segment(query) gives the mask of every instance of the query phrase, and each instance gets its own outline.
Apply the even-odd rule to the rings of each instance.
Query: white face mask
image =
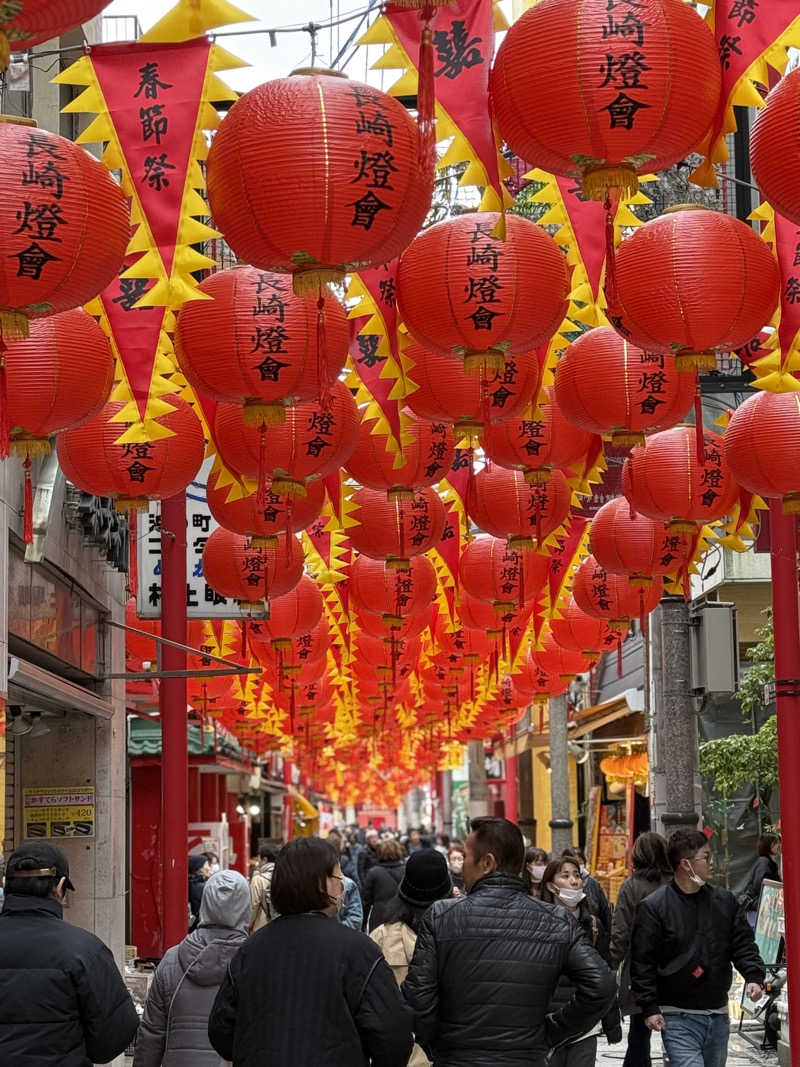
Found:
[[[459,873],[463,870],[463,857],[460,853],[455,853],[450,856],[449,862],[451,871]]]
[[[704,880],[694,872],[694,870],[691,864],[689,864],[689,868],[691,872],[690,879],[693,883],[699,887],[702,887],[706,884]]]
[[[546,865],[528,864],[528,871],[532,880],[538,883],[542,881],[546,867]]]
[[[213,863],[211,866],[211,870],[212,874],[219,872],[221,868],[220,867],[219,863]]]
[[[558,895],[561,902],[565,907],[572,908],[577,907],[585,897],[585,893],[580,889],[562,888],[558,890]]]

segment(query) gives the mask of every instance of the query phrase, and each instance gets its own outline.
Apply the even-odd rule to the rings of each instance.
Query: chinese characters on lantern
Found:
[[[432,439],[427,457],[429,461],[425,471],[425,479],[430,479],[439,473],[445,470],[444,460],[448,452],[447,427],[445,423],[435,423],[431,428]]]
[[[606,21],[602,28],[602,37],[608,49],[599,73],[601,78],[598,88],[616,92],[616,96],[600,110],[608,113],[609,129],[633,130],[637,113],[652,106],[646,102],[649,95],[647,72],[651,69],[647,61],[646,42],[648,25],[643,16],[645,5],[635,0],[608,0]]]
[[[468,305],[468,312],[464,319],[471,320],[474,331],[493,331],[495,318],[499,317],[501,313],[492,306],[502,303],[497,293],[504,288],[498,273],[498,267],[505,254],[502,242],[491,237],[491,223],[476,222],[471,238],[471,248],[466,260],[466,265],[469,271],[464,303]]]
[[[71,179],[58,168],[65,157],[60,153],[58,143],[46,134],[31,129],[27,135],[27,163],[20,176],[20,186],[23,191],[15,212],[17,227],[12,233],[20,237],[19,250],[8,253],[8,259],[17,259],[16,276],[41,281],[49,263],[61,260],[57,253],[62,240],[61,229],[70,222],[65,216],[61,203],[65,182]]]
[[[356,132],[378,138],[385,146],[375,151],[365,148],[359,149],[359,157],[353,160],[353,168],[355,175],[351,183],[358,187],[358,198],[347,205],[354,209],[351,224],[369,231],[380,211],[393,210],[392,205],[381,198],[380,190],[393,191],[392,177],[398,170],[394,162],[395,158],[392,151],[394,127],[382,108],[381,94],[368,90],[363,86],[353,85],[349,88],[357,105]]]
[[[262,273],[258,275],[251,312],[253,322],[251,339],[251,354],[257,361],[254,366],[262,381],[279,382],[281,370],[290,365],[276,358],[281,354],[287,354],[286,344],[291,341],[291,336],[285,324],[286,310],[285,298],[288,293],[286,281],[274,275]]]

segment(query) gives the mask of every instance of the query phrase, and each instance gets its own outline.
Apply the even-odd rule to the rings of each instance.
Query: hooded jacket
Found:
[[[233,957],[246,940],[251,910],[250,890],[247,881],[237,871],[223,870],[213,875],[206,883],[200,906],[198,926],[180,944],[169,949],[156,970],[149,993],[136,1044],[133,1067],[219,1067],[219,1056],[213,1051],[208,1038],[208,1019],[218,989]]]

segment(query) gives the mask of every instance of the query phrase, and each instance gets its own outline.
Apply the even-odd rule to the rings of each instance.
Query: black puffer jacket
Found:
[[[645,1016],[660,1013],[663,1007],[710,1010],[726,1006],[732,979],[732,962],[746,981],[763,983],[766,972],[744,912],[730,891],[706,884],[697,893],[685,894],[672,882],[643,899],[637,909],[631,944],[631,987],[634,998]]]
[[[387,903],[395,898],[404,874],[405,864],[402,860],[387,862],[383,861],[369,869],[362,891],[365,920],[369,919],[367,929],[371,932],[383,923]]]
[[[405,1067],[412,1049],[411,1017],[400,996],[396,981],[378,946],[364,934],[348,928],[319,912],[279,917],[250,937],[231,963],[218,994],[209,1021],[209,1039],[221,1057],[240,1067],[365,1067]]]
[[[530,897],[520,877],[496,872],[478,881],[465,899],[438,901],[424,916],[403,994],[415,1013],[415,1036],[439,1067],[540,1067],[549,1049],[589,1029],[605,1014],[614,998],[616,986],[612,973],[587,941],[579,925],[565,911]],[[560,975],[567,974],[576,986],[576,996],[551,1019],[545,1020]]]
[[[110,950],[95,935],[62,921],[62,905],[53,899],[6,893],[0,923],[0,1064],[12,1067],[90,1067],[95,1063],[106,1063],[124,1051],[134,1037],[138,1024],[137,1014]]]

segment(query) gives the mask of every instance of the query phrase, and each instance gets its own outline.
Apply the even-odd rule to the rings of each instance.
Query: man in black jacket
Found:
[[[442,900],[433,905],[423,919],[410,969],[401,991],[414,1012],[416,1040],[432,1058],[436,1067],[542,1067],[550,1049],[591,1030],[609,1008],[617,991],[614,975],[587,941],[576,921],[565,911],[529,896],[521,877],[525,846],[519,829],[506,819],[483,818],[473,820],[465,845],[464,879],[469,896],[456,900]],[[547,1010],[561,974],[569,976],[576,993],[564,1008],[547,1018]]]
[[[110,950],[95,935],[60,920],[65,890],[73,890],[66,858],[59,849],[39,840],[22,844],[10,857],[6,871],[4,904],[0,922],[0,1064],[18,1067],[87,1067],[114,1059],[131,1043],[138,1026],[138,1017]]]
[[[668,846],[674,881],[646,897],[638,907],[632,934],[631,990],[649,1029],[662,1032],[671,1067],[725,1067],[729,1033],[728,994],[732,981],[732,962],[745,979],[747,995],[754,1001],[760,1000],[766,972],[744,912],[730,891],[707,884],[714,871],[707,839],[700,831],[679,830],[671,835]]]

